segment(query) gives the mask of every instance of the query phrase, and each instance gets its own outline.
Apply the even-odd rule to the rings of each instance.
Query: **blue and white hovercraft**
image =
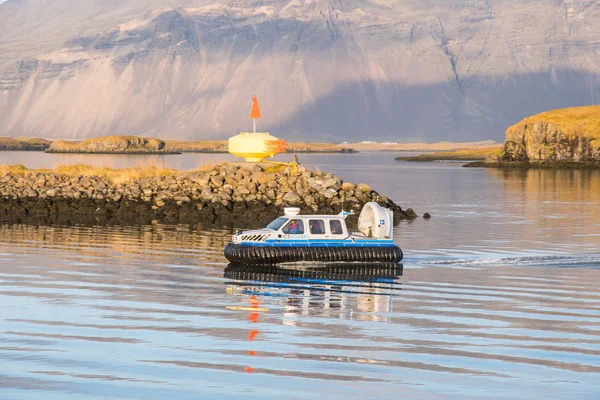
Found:
[[[368,202],[363,208],[358,220],[359,233],[352,233],[347,230],[345,218],[352,213],[342,211],[339,215],[300,215],[300,209],[292,207],[284,209],[285,216],[279,217],[263,229],[242,232],[233,236],[233,241],[225,246],[224,255],[232,264],[257,265],[270,265],[299,262],[355,262],[378,263],[399,263],[403,257],[402,250],[393,242],[393,212],[374,202]]]

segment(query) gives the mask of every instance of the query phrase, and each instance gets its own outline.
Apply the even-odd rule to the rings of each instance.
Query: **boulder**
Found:
[[[238,194],[243,195],[247,195],[251,194],[251,191],[245,186],[241,186],[241,185],[237,187],[236,192]]]
[[[418,216],[412,209],[411,207],[404,212],[408,219],[414,219],[418,217]]]
[[[332,188],[327,188],[323,194],[324,197],[328,199],[331,199],[337,196],[338,193],[337,190],[336,190]]]
[[[339,181],[337,179],[333,178],[328,178],[330,179],[321,180],[317,180],[316,183],[323,187],[328,188],[334,185],[338,184]]]
[[[221,187],[223,185],[224,181],[224,180],[222,177],[215,175],[210,178],[210,182],[213,183],[211,184],[217,187]]]
[[[226,180],[227,184],[231,186],[231,188],[235,189],[238,185],[238,180],[237,180],[232,176],[229,175],[225,177],[225,182]]]
[[[362,183],[361,183],[355,188],[360,191],[364,193],[370,193],[372,189],[371,188],[369,185]]]
[[[293,205],[298,204],[302,201],[302,198],[294,191],[288,191],[282,198],[283,202]]]

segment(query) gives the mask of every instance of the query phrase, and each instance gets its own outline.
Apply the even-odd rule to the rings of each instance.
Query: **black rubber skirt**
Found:
[[[384,247],[284,247],[258,246],[249,246],[241,244],[230,243],[225,247],[224,255],[231,263],[249,265],[275,265],[284,263],[299,262],[353,262],[376,263],[398,263],[403,259],[403,254],[400,248],[396,246]]]
[[[322,263],[306,265],[302,265],[302,267],[288,268],[271,265],[257,265],[229,264],[224,271],[224,277],[228,279],[237,280],[250,280],[268,282],[283,282],[292,281],[297,282],[298,279],[321,279],[329,281],[348,281],[383,282],[392,281],[403,274],[403,268],[402,264],[396,263],[337,263]]]

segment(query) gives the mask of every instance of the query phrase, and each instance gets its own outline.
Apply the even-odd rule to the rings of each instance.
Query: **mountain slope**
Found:
[[[526,116],[547,109],[595,103],[600,95],[600,5],[595,0],[532,0],[424,1],[410,0],[370,1],[243,1],[216,3],[197,1],[88,0],[75,2],[64,0],[10,0],[0,6],[0,135],[29,135],[59,138],[79,138],[108,134],[139,134],[181,139],[220,138],[251,127],[248,117],[251,94],[258,93],[263,114],[259,127],[290,140],[457,140],[502,139],[505,128]]]

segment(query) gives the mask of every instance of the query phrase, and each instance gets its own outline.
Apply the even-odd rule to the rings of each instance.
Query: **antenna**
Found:
[[[260,108],[258,103],[258,99],[255,93],[252,99],[252,105],[251,109],[250,118],[254,120],[253,121],[254,133],[256,133],[256,119],[262,118],[261,117]]]

